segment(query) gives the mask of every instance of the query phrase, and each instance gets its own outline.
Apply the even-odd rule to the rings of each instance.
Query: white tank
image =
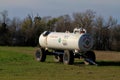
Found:
[[[41,47],[46,48],[56,49],[65,50],[65,49],[72,50],[89,51],[93,46],[93,40],[91,36],[89,34],[85,33],[77,34],[73,33],[69,33],[55,32],[48,32],[46,31],[40,35],[39,39],[39,43]]]

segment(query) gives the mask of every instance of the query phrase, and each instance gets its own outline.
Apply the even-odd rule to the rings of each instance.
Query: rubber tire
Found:
[[[62,54],[60,55],[54,55],[54,61],[57,62],[63,62],[63,55]]]
[[[94,52],[92,51],[88,51],[85,53],[85,57],[93,61],[94,62],[96,62],[96,57]],[[85,60],[84,59],[84,63],[87,65],[93,65],[93,64]]]
[[[45,50],[40,48],[41,49],[36,50],[35,56],[37,61],[44,62],[46,59],[46,54]]]
[[[66,50],[65,49],[63,56],[63,63],[68,65],[72,65],[74,62],[74,55],[72,51]]]

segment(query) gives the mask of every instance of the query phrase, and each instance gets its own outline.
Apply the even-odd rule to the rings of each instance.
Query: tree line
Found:
[[[3,46],[36,46],[38,45],[38,41],[40,34],[44,31],[52,31],[65,32],[66,30],[72,32],[74,28],[79,27],[77,28],[81,27],[86,29],[88,33],[89,33],[93,36],[94,40],[94,47],[92,48],[99,50],[120,50],[120,24],[118,24],[116,19],[114,19],[111,15],[107,20],[103,18],[105,17],[100,16],[97,16],[97,15],[94,11],[90,10],[86,10],[85,12],[81,12],[73,13],[73,15],[72,16],[68,15],[68,14],[57,17],[45,16],[47,17],[41,17],[38,15],[34,16],[29,14],[22,20],[16,17],[12,19],[11,20],[8,16],[8,12],[5,10],[1,12],[0,13],[0,45]]]

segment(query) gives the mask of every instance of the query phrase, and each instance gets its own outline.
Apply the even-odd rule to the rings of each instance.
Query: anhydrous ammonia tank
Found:
[[[70,50],[74,50],[87,51],[91,50],[91,49],[93,46],[93,40],[91,36],[89,34],[85,33],[78,34],[74,33],[66,33],[62,32],[64,33],[60,32],[50,32],[46,31],[40,35],[39,39],[39,43],[41,47],[46,48],[54,49],[61,50],[66,50],[64,49]]]
[[[92,50],[93,44],[93,38],[87,33],[85,29],[81,28],[75,28],[73,31],[73,33],[69,33],[68,31],[66,32],[53,32],[45,31],[40,35],[39,40],[40,48],[36,50],[35,57],[36,55],[36,60],[42,62],[44,62],[46,59],[46,55],[54,55],[54,58],[55,62],[63,62],[65,64],[73,64],[74,62],[74,58],[79,58],[79,59],[83,58],[84,59],[84,63],[87,64],[93,64],[97,65],[95,61],[96,59],[95,54]]]

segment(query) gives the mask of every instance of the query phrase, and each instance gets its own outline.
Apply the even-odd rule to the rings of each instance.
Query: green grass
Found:
[[[52,58],[54,57],[50,56],[47,56],[47,58],[46,62],[37,62],[34,57],[34,55],[36,48],[30,47],[0,47],[0,80],[120,80],[120,65],[119,61],[117,62],[112,62],[106,61],[102,62],[102,60],[97,61],[100,66],[88,65],[88,66],[83,64],[81,61],[79,63],[77,59],[74,65],[65,65],[61,63],[55,63]]]

